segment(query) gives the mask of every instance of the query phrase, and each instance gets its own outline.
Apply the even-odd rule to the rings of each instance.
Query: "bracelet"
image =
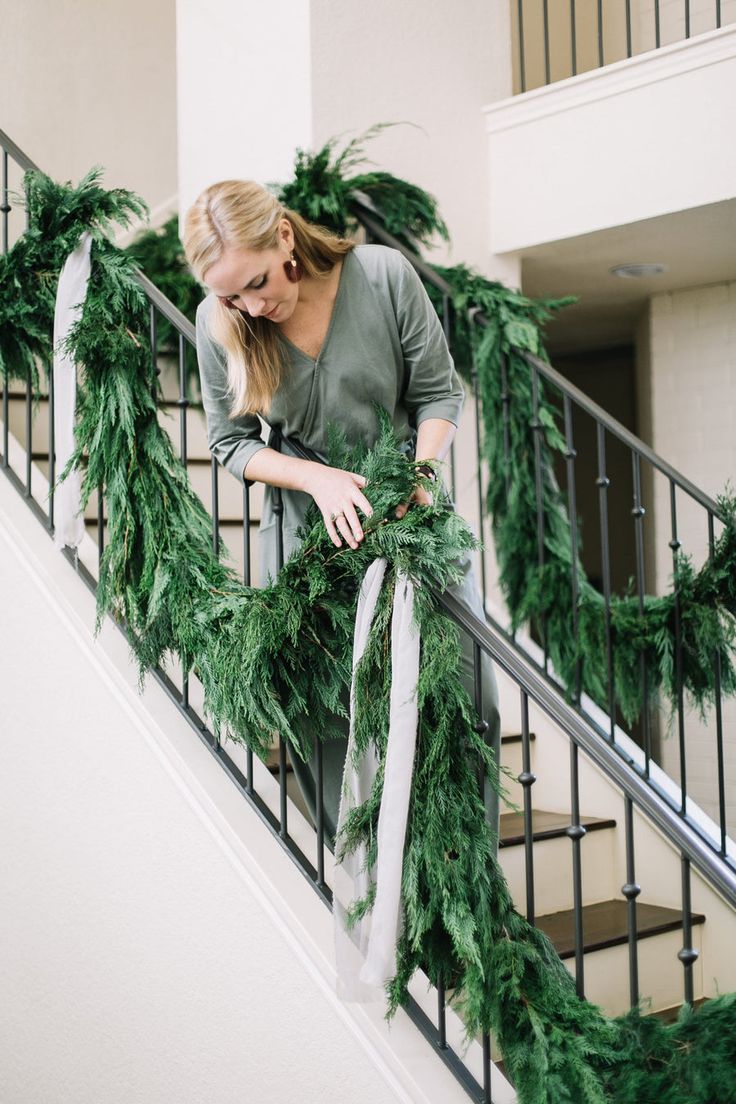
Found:
[[[430,479],[431,481],[436,482],[437,478],[437,473],[434,467],[429,463],[425,462],[417,465],[416,471],[423,476]]]

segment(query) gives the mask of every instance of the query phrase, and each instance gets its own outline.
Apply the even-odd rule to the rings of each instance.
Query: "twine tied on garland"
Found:
[[[349,814],[370,800],[381,765],[374,742],[362,750],[356,748],[355,719],[358,709],[355,673],[364,655],[388,561],[381,556],[368,567],[360,588],[356,610],[352,660],[351,719],[336,837],[333,902],[338,994],[345,1000],[385,1000],[385,988],[396,975],[397,942],[403,922],[401,895],[403,861],[419,715],[417,700],[420,659],[420,634],[414,620],[414,583],[404,571],[398,572],[393,590],[391,629],[389,722],[375,844],[375,857],[371,858],[366,840],[351,849],[344,833]],[[361,902],[372,901],[370,912]]]

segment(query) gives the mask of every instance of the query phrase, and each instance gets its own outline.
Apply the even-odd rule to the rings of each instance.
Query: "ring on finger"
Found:
[[[340,517],[344,517],[344,511],[340,511],[335,513],[331,513],[330,517],[333,522],[337,520]]]

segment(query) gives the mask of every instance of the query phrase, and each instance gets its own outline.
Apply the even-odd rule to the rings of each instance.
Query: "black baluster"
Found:
[[[186,348],[184,335],[179,333],[178,342],[179,390],[177,405],[179,409],[180,427],[180,459],[183,466],[187,468],[187,433],[188,427],[187,422],[189,402],[187,395],[186,364]],[[182,668],[182,683],[181,704],[184,711],[188,710],[189,702],[189,677],[185,676]]]
[[[644,622],[646,585],[645,574],[644,547],[644,531],[643,527],[646,511],[642,503],[641,492],[641,459],[638,452],[632,451],[633,498],[634,503],[632,513],[634,519],[637,574],[638,604],[640,619]],[[648,673],[645,652],[642,650],[639,657],[639,669],[642,700],[642,713],[643,739],[645,758],[645,777],[649,777],[651,750],[651,721],[649,709]]]
[[[716,720],[717,765],[718,779],[719,826],[720,838],[720,852],[722,856],[726,856],[727,835],[726,818],[725,774],[724,763],[724,745],[721,680],[722,674],[720,647],[714,652],[714,697]],[[708,510],[708,525],[709,559],[713,562],[715,551],[714,515]]]
[[[571,553],[571,597],[573,637],[576,655],[574,701],[576,705],[580,704],[582,689],[582,665],[579,632],[579,578],[578,573],[579,541],[576,487],[575,459],[577,454],[574,446],[571,399],[567,394],[563,398],[566,445],[565,455],[567,476],[568,510],[570,521]]]
[[[508,367],[506,355],[502,353],[500,358],[501,372],[501,392],[502,414],[505,482],[507,497],[510,493],[511,485],[511,460],[510,437],[510,396],[508,380]]]
[[[54,423],[55,411],[54,372],[52,367],[48,374],[48,429],[49,487],[48,528],[52,533],[54,529],[55,469],[55,427]]]
[[[570,5],[571,35],[571,49],[572,75],[577,75],[577,62],[576,55],[577,51],[576,36],[576,19],[575,0],[571,0]]]
[[[684,974],[684,1001],[692,1006],[694,993],[692,970],[694,964],[700,953],[692,947],[692,924],[691,901],[690,868],[690,859],[683,854],[681,858],[682,884],[682,919],[683,947],[678,953],[678,957],[683,966]]]
[[[611,607],[610,551],[608,521],[608,496],[610,481],[606,473],[605,429],[602,423],[597,422],[598,476],[596,482],[599,489],[599,507],[601,534],[602,573],[603,578],[608,694],[608,706],[610,717],[610,730],[608,738],[613,743],[615,736],[615,692],[613,666],[613,653]]]
[[[280,815],[279,834],[282,839],[286,839],[288,834],[287,815],[286,756],[286,747],[283,737],[280,733],[278,739],[279,766],[280,806]],[[283,520],[284,508],[281,488],[273,487],[273,511],[276,516],[277,522],[277,574],[282,570],[284,559]]]
[[[682,622],[680,589],[677,580],[680,543],[677,532],[676,484],[670,478],[671,534],[670,545],[673,556],[675,642],[675,658],[679,753],[681,796],[680,815],[684,817],[686,813],[687,783],[687,765],[684,700]]]
[[[580,998],[584,997],[584,946],[581,842],[586,833],[586,829],[580,822],[579,796],[578,746],[571,738],[570,746],[571,825],[565,830],[572,843],[573,891],[576,977],[576,990]]]
[[[690,4],[689,0],[685,0],[685,37],[687,40],[690,36]]]
[[[483,1100],[484,1104],[493,1104],[492,1099],[491,1068],[491,1050],[490,1037],[488,1033],[484,1032],[482,1037],[483,1053]]]
[[[484,502],[482,472],[482,458],[483,454],[482,447],[483,443],[480,414],[480,402],[477,365],[473,356],[471,371],[471,383],[475,409],[476,449],[476,465],[479,517],[479,539],[484,540],[483,520],[484,516]],[[481,549],[480,556],[481,590],[484,610],[486,606],[487,589],[485,554]]]
[[[324,819],[324,787],[323,764],[323,748],[322,741],[319,736],[315,736],[316,778],[316,822],[317,844],[317,886],[321,889],[325,888],[324,872],[325,868],[324,855],[325,844]]]
[[[549,24],[548,0],[543,0],[543,27],[544,49],[545,71],[545,84],[550,84],[551,80],[550,53]]]
[[[213,527],[212,531],[213,547],[213,553],[218,559],[220,552],[219,509],[219,497],[218,462],[213,455],[211,458],[211,486],[212,508],[212,517]]]
[[[251,586],[252,565],[251,561],[250,502],[250,486],[243,481],[243,540],[244,562],[244,582],[246,586]]]
[[[637,900],[641,890],[635,879],[635,859],[633,809],[633,803],[630,797],[625,795],[625,832],[627,881],[622,888],[622,893],[627,901],[627,915],[630,991],[630,1003],[632,1008],[639,1004]]]
[[[288,835],[287,812],[287,770],[286,743],[280,733],[278,739],[279,763],[280,810],[279,836],[285,840]]]
[[[441,974],[440,976],[437,988],[438,1014],[438,1047],[441,1049],[447,1049],[446,1029],[446,992],[444,983]]]
[[[526,91],[525,64],[524,36],[523,21],[523,0],[518,0],[517,6],[518,18],[519,51],[520,73],[520,85],[522,93]]]
[[[605,63],[604,58],[603,31],[603,9],[602,0],[598,0],[598,61],[599,67],[603,67]]]
[[[158,381],[160,374],[160,369],[158,365],[158,354],[157,321],[156,308],[151,301],[149,304],[150,309],[149,326],[151,356],[152,378],[152,396],[155,403],[158,403],[159,391]]]
[[[451,307],[449,294],[443,292],[442,301],[442,322],[444,335],[451,355],[453,355],[453,331],[451,321]],[[450,486],[453,503],[456,501],[456,461],[454,440],[449,453],[450,479]]]
[[[536,780],[536,776],[531,769],[531,754],[529,724],[529,705],[527,692],[521,689],[522,754],[522,771],[517,778],[523,789],[524,834],[526,889],[526,916],[530,924],[535,924],[535,894],[533,840],[533,807],[531,789]]]
[[[631,14],[631,5],[630,0],[626,0],[626,31],[627,53],[627,58],[632,57],[632,37]]]
[[[29,376],[26,383],[25,431],[26,435],[25,441],[26,445],[26,478],[25,497],[31,498],[32,484],[32,381],[29,371]]]
[[[720,29],[721,25],[721,0],[716,0],[716,29]]]
[[[182,463],[186,468],[187,462],[187,435],[188,427],[187,422],[190,403],[187,396],[186,363],[186,351],[184,335],[180,333],[178,344],[179,370],[179,396],[177,402],[180,413],[180,458]]]
[[[661,44],[660,11],[659,0],[654,0],[655,20],[655,44],[656,48],[659,48]]]
[[[8,371],[3,380],[3,467],[8,469],[9,463],[9,393],[10,377]]]
[[[537,541],[538,568],[540,579],[543,575],[545,564],[545,524],[543,494],[542,450],[542,440],[543,426],[539,416],[539,372],[532,366],[532,392],[533,414],[531,425],[534,437],[534,451]],[[546,614],[542,612],[539,619],[544,653],[544,671],[548,671],[549,654],[546,627]]]
[[[8,152],[3,148],[2,167],[2,204],[0,207],[3,217],[3,254],[7,253],[9,249],[9,220],[8,218],[11,208],[8,202]]]
[[[98,539],[98,579],[101,579],[101,564],[104,552],[104,503],[103,492],[104,488],[101,482],[97,489],[98,498],[97,511]]]

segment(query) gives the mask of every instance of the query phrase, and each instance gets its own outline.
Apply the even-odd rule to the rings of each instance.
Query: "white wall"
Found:
[[[296,147],[316,149],[333,136],[345,141],[378,122],[407,121],[415,125],[392,128],[369,143],[366,152],[376,165],[420,185],[435,195],[453,236],[452,263],[463,261],[519,286],[519,271],[515,261],[488,256],[488,186],[482,105],[511,94],[511,64],[508,4],[503,0],[467,0],[459,7],[445,0],[397,5],[389,0],[378,0],[368,9],[359,0],[290,0],[279,7],[279,19],[263,3],[219,0],[205,7],[193,0],[177,0],[180,216],[206,184],[232,176],[266,181],[290,179]],[[440,262],[449,256],[444,246],[435,255]]]
[[[175,3],[167,0],[152,4],[142,0],[131,0],[123,6],[111,0],[33,0],[27,3],[3,4],[0,40],[0,70],[2,74],[0,125],[37,165],[55,179],[76,183],[95,163],[105,166],[104,188],[123,187],[139,193],[151,207],[153,216],[168,210],[176,188]]]
[[[264,183],[290,178],[296,147],[309,147],[312,141],[310,33],[310,0],[284,0],[277,8],[252,0],[216,0],[205,5],[196,0],[177,0],[177,79],[179,159],[179,210],[181,219],[204,186],[229,178],[255,179]]]
[[[4,644],[2,672],[3,737],[0,753],[0,879],[3,889],[0,916],[0,1062],[3,1104],[240,1104],[244,1100],[278,1104],[297,1095],[304,1104],[460,1102],[464,1092],[401,1012],[389,1030],[382,1020],[383,1006],[343,1006],[334,994],[330,915],[311,888],[160,688],[150,678],[140,699],[127,644],[109,619],[93,643],[94,599],[7,480],[0,476],[0,630]]]
[[[727,482],[736,488],[736,281],[657,295],[651,299],[649,331],[651,414],[651,442],[655,450],[712,498],[726,489]],[[704,725],[691,710],[687,718],[689,792],[711,816],[717,817],[715,718],[711,710]],[[667,481],[659,476],[654,482],[654,516],[656,532],[656,592],[666,592],[672,570],[669,490]],[[678,535],[684,552],[692,554],[697,567],[708,554],[706,513],[683,494],[677,494]],[[736,828],[736,701],[728,699],[724,708],[726,763],[727,819],[731,836]],[[674,778],[679,779],[679,760],[676,735],[663,741],[663,765]]]
[[[540,88],[506,102],[490,105],[486,111],[492,175],[493,215],[490,248],[501,253],[634,222],[727,199],[736,195],[736,149],[730,140],[732,103],[736,94],[736,25]]]

